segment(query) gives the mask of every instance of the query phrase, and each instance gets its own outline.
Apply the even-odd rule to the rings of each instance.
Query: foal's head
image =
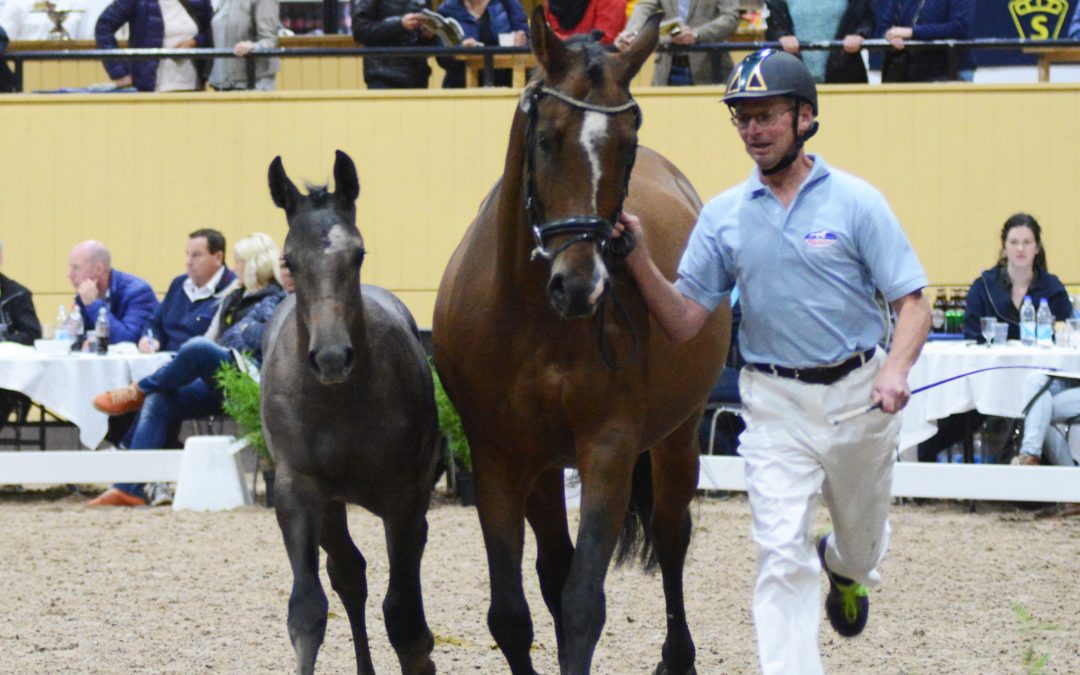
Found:
[[[295,284],[297,303],[297,318],[303,328],[299,334],[308,338],[308,365],[322,384],[337,384],[346,380],[352,368],[354,355],[349,329],[355,320],[359,302],[359,275],[365,252],[362,238],[355,224],[355,203],[360,190],[356,169],[348,155],[337,150],[334,171],[335,189],[332,193],[327,186],[308,188],[308,195],[302,195],[287,176],[280,157],[274,159],[269,168],[270,191],[275,204],[286,211],[289,228],[284,247],[284,258]]]
[[[550,304],[563,319],[593,314],[606,291],[610,276],[603,256],[611,246],[612,226],[621,213],[637,148],[637,131],[642,117],[629,92],[629,83],[654,48],[658,37],[658,16],[650,20],[628,49],[620,53],[610,53],[591,36],[575,37],[564,43],[545,23],[541,6],[533,14],[534,51],[544,73],[526,88],[519,105],[528,117],[525,145],[526,210],[537,245],[532,256],[548,259],[551,267],[547,289]]]

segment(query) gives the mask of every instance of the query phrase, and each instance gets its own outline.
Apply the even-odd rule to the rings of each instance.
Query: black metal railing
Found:
[[[253,51],[242,57],[237,57],[228,49],[141,49],[20,51],[3,54],[2,58],[13,63],[17,91],[22,91],[24,64],[29,61],[104,60],[110,61],[149,60],[168,58],[199,60],[222,58],[242,58],[245,63],[248,90],[255,87],[255,64],[258,59],[275,58],[348,57],[439,57],[463,55],[484,56],[483,84],[490,87],[494,81],[494,56],[506,54],[526,54],[531,50],[527,47],[478,46],[474,47],[366,47],[344,48],[280,48]],[[971,40],[905,41],[905,50],[948,49],[949,74],[954,80],[957,72],[957,49],[988,50],[1020,50],[1034,48],[1080,48],[1080,40],[1063,39],[1049,40],[1032,40],[1009,38],[982,38]],[[703,43],[690,46],[660,45],[659,50],[680,53],[723,51],[750,51],[766,48],[780,49],[780,43],[772,41]],[[800,50],[838,50],[843,48],[843,41],[800,42]],[[892,47],[885,39],[866,39],[862,48],[872,51],[884,51]]]

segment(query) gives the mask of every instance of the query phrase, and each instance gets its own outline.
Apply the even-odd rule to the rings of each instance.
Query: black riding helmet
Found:
[[[781,97],[789,97],[809,104],[814,115],[818,115],[818,102],[816,84],[801,59],[785,52],[771,49],[764,49],[746,56],[735,68],[728,82],[723,101],[732,109],[740,101]],[[793,119],[795,142],[787,154],[774,166],[761,172],[766,176],[784,170],[794,162],[805,142],[818,131],[818,122],[814,122],[805,134],[799,136],[797,114]]]

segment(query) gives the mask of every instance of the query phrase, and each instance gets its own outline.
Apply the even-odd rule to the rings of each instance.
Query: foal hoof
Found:
[[[656,668],[653,675],[697,675],[696,667],[692,665],[689,669],[681,673],[677,673],[668,669],[662,661],[661,661]]]

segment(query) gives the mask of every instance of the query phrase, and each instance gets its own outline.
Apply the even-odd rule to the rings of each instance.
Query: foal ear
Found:
[[[631,81],[638,72],[651,53],[655,50],[659,40],[659,26],[663,13],[657,11],[647,19],[641,30],[628,47],[620,53],[616,61],[615,79],[622,85],[628,88]]]
[[[530,24],[531,32],[534,37],[532,46],[538,62],[553,79],[557,79],[563,75],[567,69],[569,64],[568,51],[563,42],[548,25],[545,15],[543,3],[539,3],[533,11]]]
[[[275,205],[284,210],[290,216],[299,203],[300,195],[298,190],[285,173],[281,157],[277,156],[270,164],[268,175],[270,192]]]
[[[345,206],[353,206],[360,193],[360,187],[357,173],[353,160],[344,152],[337,149],[334,168],[335,190],[335,197]]]

